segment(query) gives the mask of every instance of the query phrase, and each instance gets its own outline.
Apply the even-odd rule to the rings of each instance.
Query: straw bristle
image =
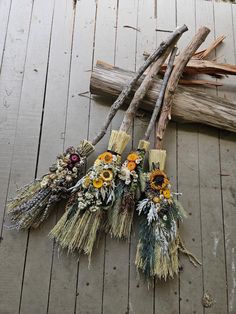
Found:
[[[149,151],[149,168],[151,171],[153,164],[159,164],[159,169],[163,171],[165,168],[166,154],[166,150],[165,150],[154,149]]]
[[[146,153],[148,151],[150,144],[150,142],[144,140],[140,140],[138,145],[138,149],[140,150],[144,150]]]
[[[125,132],[123,131],[118,131],[112,130],[110,137],[108,146],[108,150],[110,150],[119,154],[122,154],[127,145],[131,138],[132,137]]]
[[[80,154],[82,157],[86,157],[90,155],[95,149],[95,148],[90,141],[84,140],[82,140],[79,145],[78,150]]]

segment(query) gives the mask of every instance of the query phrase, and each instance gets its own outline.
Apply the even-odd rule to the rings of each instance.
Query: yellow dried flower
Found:
[[[164,182],[166,178],[168,181],[166,174],[162,171],[160,169],[156,169],[152,171],[150,175],[150,182],[151,188],[155,190],[159,190],[163,188],[168,184]]]
[[[169,189],[167,189],[163,191],[163,194],[166,199],[169,199],[171,197],[171,193]]]
[[[100,188],[103,186],[103,180],[100,178],[96,179],[93,180],[93,185],[94,187],[99,189]]]

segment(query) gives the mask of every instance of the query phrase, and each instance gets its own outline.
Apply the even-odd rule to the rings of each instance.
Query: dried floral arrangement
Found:
[[[20,189],[19,194],[8,202],[8,213],[13,224],[11,227],[18,229],[27,229],[31,227],[36,228],[44,221],[46,220],[54,205],[61,200],[68,197],[68,189],[74,185],[82,174],[86,159],[93,151],[95,147],[89,142],[83,139],[78,148],[70,147],[63,153],[58,156],[55,163],[49,168],[49,173],[45,174],[40,180],[35,180],[31,183]]]
[[[157,124],[156,145],[156,149],[150,151],[149,162],[150,173],[146,175],[146,184],[144,196],[138,203],[137,210],[140,216],[139,231],[139,239],[137,247],[135,263],[137,270],[144,274],[145,277],[148,281],[153,278],[166,279],[173,276],[179,272],[179,252],[186,254],[195,266],[200,263],[194,255],[186,249],[179,235],[179,230],[178,225],[186,215],[184,210],[178,201],[174,198],[174,194],[171,190],[171,184],[164,170],[166,157],[166,151],[161,149],[163,137],[171,114],[171,108],[173,101],[174,93],[177,87],[179,80],[188,61],[208,35],[209,29],[202,26],[189,44],[180,54],[176,61],[175,66],[170,76],[166,89],[160,116]]]
[[[146,131],[143,140],[140,140],[137,150],[130,153],[125,161],[122,165],[119,173],[116,185],[116,196],[114,205],[110,211],[108,211],[108,227],[106,228],[110,233],[113,238],[113,236],[120,239],[130,237],[133,217],[137,201],[140,198],[141,194],[144,190],[145,185],[144,168],[143,170],[145,154],[148,149],[149,145],[148,141],[160,110],[165,93],[165,89],[172,71],[177,48],[173,48],[168,64],[168,67],[165,73],[159,95]]]
[[[187,30],[185,24],[183,27],[177,28],[167,40],[162,42],[159,48],[153,52],[130,80],[111,107],[105,122],[97,136],[92,141],[82,140],[78,148],[70,147],[63,153],[57,157],[56,161],[49,169],[49,173],[43,175],[41,179],[36,179],[31,183],[21,188],[16,196],[8,202],[7,206],[9,215],[12,222],[11,228],[20,229],[28,229],[31,227],[36,228],[47,219],[48,216],[58,202],[63,199],[68,198],[69,194],[68,189],[76,183],[82,177],[85,162],[88,156],[94,151],[94,147],[102,138],[106,134],[107,129],[119,108],[122,106],[134,87],[138,80],[149,66],[164,52],[176,37],[180,33]]]
[[[93,249],[100,230],[103,230],[107,220],[107,211],[111,209],[116,197],[114,192],[115,182],[118,173],[120,169],[121,158],[116,156],[122,154],[130,139],[128,132],[141,100],[142,100],[152,81],[153,76],[160,70],[161,66],[165,61],[176,42],[187,29],[185,25],[175,30],[167,40],[164,50],[162,43],[159,48],[161,52],[158,57],[154,59],[154,63],[150,68],[146,77],[136,92],[125,114],[119,131],[112,131],[108,146],[108,151],[98,157],[95,162],[92,168],[88,170],[87,174],[78,182],[72,190],[72,195],[65,213],[52,230],[50,234],[62,248],[66,248],[70,251],[76,250],[80,253],[87,254],[90,260]],[[106,170],[107,177],[111,178],[109,184],[104,180],[103,171]],[[111,160],[111,166],[109,167],[109,163],[105,163],[102,156],[106,156],[107,160]],[[92,200],[90,204],[88,198]],[[91,208],[95,209],[92,212]],[[88,183],[88,186],[84,183]]]

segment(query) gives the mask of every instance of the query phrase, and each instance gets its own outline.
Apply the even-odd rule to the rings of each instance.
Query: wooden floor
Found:
[[[181,39],[180,48],[185,45],[200,25],[208,25],[212,30],[207,42],[222,34],[227,36],[225,43],[216,52],[216,57],[224,61],[236,64],[236,6],[227,3],[199,0],[80,0],[73,6],[73,0],[0,0],[0,59],[1,65],[0,88],[0,228],[0,314],[45,314],[99,313],[110,314],[130,313],[141,314],[210,313],[215,314],[236,313],[236,135],[204,126],[170,124],[164,145],[168,152],[167,169],[176,189],[183,194],[182,203],[189,212],[189,217],[181,227],[181,232],[186,244],[202,261],[202,267],[195,269],[185,258],[181,259],[183,268],[179,277],[165,283],[159,282],[148,290],[146,285],[138,277],[133,264],[137,239],[134,227],[131,243],[122,243],[103,237],[93,257],[91,269],[87,267],[87,259],[83,258],[78,262],[77,256],[68,256],[58,251],[53,242],[46,237],[61,213],[58,209],[38,231],[22,232],[11,231],[4,227],[9,223],[5,213],[6,199],[14,194],[16,188],[45,173],[57,154],[69,145],[76,145],[82,138],[92,138],[98,130],[109,107],[100,101],[80,94],[88,91],[91,71],[97,59],[105,61],[130,70],[135,70],[143,61],[143,52],[153,50],[166,35],[178,25],[186,23],[190,31]],[[207,91],[225,97],[235,99],[235,78],[226,78],[224,87]],[[135,120],[133,128],[134,147],[148,123],[148,116],[141,114]],[[202,307],[202,296],[207,292],[214,298],[213,307],[207,308]],[[97,153],[106,148],[107,140],[107,136],[97,147]],[[122,118],[121,111],[111,126],[117,128]],[[90,159],[90,164],[94,159],[94,154]]]

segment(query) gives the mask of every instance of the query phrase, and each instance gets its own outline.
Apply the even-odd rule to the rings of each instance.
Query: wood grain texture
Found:
[[[172,119],[175,121],[185,123],[199,123],[209,125],[234,132],[236,131],[236,125],[235,121],[236,117],[235,103],[234,99],[228,99],[211,95],[208,90],[204,92],[196,88],[191,88],[182,86],[178,86],[174,101],[172,113]],[[115,99],[124,86],[133,74],[132,72],[117,68],[111,68],[111,66],[99,61],[91,76],[90,87],[91,92],[96,95],[107,96],[111,99]],[[160,81],[156,78],[143,101],[140,105],[141,108],[151,112],[160,89]],[[139,87],[137,85],[134,91]],[[144,76],[140,80],[141,83]],[[231,90],[234,90],[231,85]]]
[[[106,239],[105,253],[104,278],[103,312],[105,314],[114,314],[129,313],[129,264],[130,260],[129,249],[129,243],[126,241],[119,241],[112,239],[107,234]],[[129,1],[121,0],[119,4],[117,15],[117,28],[115,52],[115,64],[120,65],[126,65],[129,69],[135,70],[136,64],[136,50],[137,30],[126,28],[125,25],[129,25],[137,28],[138,1],[134,0]],[[124,117],[124,111],[120,110],[113,121],[111,126],[112,130],[118,130]],[[123,154],[124,158],[131,149],[132,142],[130,141]],[[131,134],[133,133],[131,126]]]

